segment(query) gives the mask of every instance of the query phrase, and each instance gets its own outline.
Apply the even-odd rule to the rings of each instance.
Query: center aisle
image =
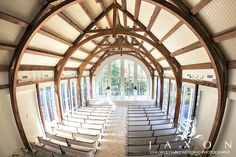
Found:
[[[107,129],[105,130],[104,137],[102,140],[101,144],[96,154],[96,157],[125,157],[126,150],[125,146],[126,142],[127,124],[126,116],[127,118],[127,107],[117,106],[114,110],[108,123]]]

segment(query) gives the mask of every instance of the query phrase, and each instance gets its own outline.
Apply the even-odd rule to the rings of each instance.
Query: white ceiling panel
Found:
[[[158,50],[154,49],[151,53],[152,56],[156,59],[162,57],[162,55]]]
[[[83,47],[88,50],[92,51],[96,46],[95,44],[91,42],[88,42],[84,44]]]
[[[63,38],[71,42],[72,42],[78,37],[80,33],[73,27],[57,15],[53,16],[43,27],[43,29],[44,29]]]
[[[207,53],[205,49],[203,48],[199,48],[197,49],[196,49],[187,53],[185,53],[181,55],[179,55],[175,57],[180,64],[183,65],[192,64],[203,63],[210,62],[210,58],[209,58]]]
[[[171,52],[173,52],[179,49],[189,45],[193,43],[198,41],[198,39],[192,31],[184,24],[185,25],[183,25],[173,33],[170,37],[166,39],[163,43],[167,48]]]
[[[134,15],[135,5],[135,0],[128,0],[127,2],[126,0],[127,8],[127,9],[130,13]]]
[[[139,18],[140,22],[146,26],[148,26],[149,22],[155,8],[155,5],[152,4],[148,2],[142,1],[141,0],[141,5],[140,9]]]
[[[66,17],[67,16],[79,26],[83,28],[84,30],[91,22],[88,16],[87,15],[80,6],[79,4],[74,4],[76,5],[73,5],[64,10],[63,13],[65,13]]]
[[[83,2],[85,3],[87,8],[90,12],[93,17],[95,18],[96,17],[101,13],[102,13],[102,9],[99,3],[96,3],[95,0],[87,0]]]
[[[47,51],[54,52],[60,54],[64,54],[67,50],[69,47],[69,46],[62,43],[58,41],[57,41],[45,36],[38,33],[37,32],[31,41],[29,45],[29,47],[34,48],[35,48]]]
[[[147,50],[149,50],[153,48],[153,46],[146,42],[144,42],[143,45]]]
[[[81,63],[73,61],[68,61],[66,65],[64,66],[66,67],[70,67],[75,68],[79,67]]]
[[[163,60],[158,63],[163,67],[170,67],[167,61],[165,60]]]
[[[236,26],[236,19],[235,21],[236,13],[236,1],[234,0],[216,0],[212,1],[202,9],[199,13],[200,18],[203,19],[203,20],[210,29],[213,34],[214,34]]]
[[[96,57],[95,57],[90,61],[94,63],[95,62],[97,62],[98,58]]]
[[[43,65],[54,66],[58,63],[59,59],[60,58],[55,58],[44,56],[32,54],[26,53],[25,52],[21,61],[21,64],[37,65]]]
[[[161,10],[151,29],[151,33],[152,32],[156,35],[158,39],[160,39],[170,30],[174,27],[177,22],[178,24],[179,19],[175,17],[175,16],[163,9],[161,9]]]
[[[233,39],[226,40],[220,43],[220,45],[223,49],[226,55],[229,60],[236,60],[236,38],[231,38]]]
[[[20,27],[20,26],[0,19],[0,42],[2,43],[16,45],[18,44],[21,38],[22,37],[25,30],[24,28]]]
[[[78,50],[76,50],[74,54],[72,56],[76,58],[84,60],[88,55],[89,54],[82,52],[84,51]]]
[[[42,6],[43,5],[42,1],[34,0],[1,0],[0,3],[0,10],[6,13],[21,19],[28,22],[31,22]]]
[[[0,65],[9,65],[10,62],[14,53],[13,51],[5,50],[1,50],[0,48]]]
[[[119,10],[118,12],[120,20],[120,23],[123,27],[124,25],[124,23],[123,12],[122,12]]]

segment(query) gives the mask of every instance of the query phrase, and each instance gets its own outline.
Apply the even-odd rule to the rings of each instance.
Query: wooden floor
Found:
[[[127,113],[127,107],[117,106],[114,110],[106,130],[100,146],[96,154],[96,157],[125,157],[126,150],[126,146],[125,146],[127,138],[126,136],[127,128],[127,123],[126,119]]]

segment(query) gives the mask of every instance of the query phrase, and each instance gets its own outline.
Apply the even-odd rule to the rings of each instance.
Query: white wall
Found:
[[[35,85],[31,85],[27,86],[19,87],[17,89],[17,94],[18,106],[23,127],[26,134],[27,138],[29,142],[37,142],[37,136],[42,136],[43,134],[43,129],[38,108],[35,90],[36,90]]]
[[[228,98],[224,116],[220,132],[215,145],[214,150],[229,151],[230,151],[230,154],[227,155],[227,157],[235,157],[236,153],[235,145],[236,143],[236,135],[235,137],[236,129],[235,123],[236,117],[236,93],[230,93]],[[232,149],[228,148],[230,147],[225,147],[225,142],[232,143]],[[223,155],[216,155],[217,157],[221,157]]]
[[[0,156],[3,157],[9,157],[13,154],[17,154],[20,152],[20,148],[22,148],[24,147],[19,134],[18,131],[13,114],[11,104],[10,97],[8,89],[4,89],[6,90],[0,90]]]
[[[209,138],[210,133],[212,128],[215,116],[217,105],[218,96],[217,93],[217,89],[215,88],[201,86],[199,87],[200,93],[200,101],[199,105],[200,105],[199,109],[199,113],[197,121],[197,134],[202,135],[203,135],[205,141],[206,139],[206,142]],[[195,140],[196,142],[196,148],[194,149],[203,149],[202,145],[203,143],[203,141],[199,140]]]

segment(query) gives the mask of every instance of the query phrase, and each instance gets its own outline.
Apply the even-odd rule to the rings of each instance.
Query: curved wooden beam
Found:
[[[223,52],[219,46],[220,45],[215,44],[211,38],[212,37],[208,29],[207,28],[201,21],[197,16],[193,16],[190,12],[192,11],[187,7],[188,6],[179,0],[174,0],[175,4],[179,5],[178,6],[178,7],[175,6],[166,1],[156,0],[144,0],[146,1],[163,7],[163,8],[179,18],[180,19],[188,26],[199,39],[201,43],[206,50],[213,66],[216,75],[218,91],[218,101],[216,113],[215,118],[209,139],[208,141],[210,141],[212,145],[212,147],[208,150],[212,150],[214,146],[219,133],[223,118],[226,104],[228,87],[228,79],[229,75],[228,68],[228,62]]]
[[[151,76],[152,71],[153,71],[155,70],[151,67],[150,69],[150,66],[147,61],[144,60],[144,59],[137,55],[137,56],[131,53],[117,52],[119,53],[115,53],[109,54],[108,55],[101,58],[90,68],[90,70],[92,74],[93,75],[97,69],[101,64],[101,63],[107,59],[108,58],[115,55],[127,55],[132,56],[140,60],[148,69],[150,73]]]
[[[55,7],[54,7],[48,12],[41,17],[40,13],[38,17],[39,18],[41,19],[34,19],[32,25],[31,23],[31,27],[28,27],[16,49],[16,50],[10,64],[9,75],[10,94],[11,98],[12,108],[17,127],[23,143],[27,149],[31,150],[30,146],[29,144],[25,133],[23,127],[19,113],[18,105],[17,100],[16,94],[17,78],[18,73],[20,64],[20,62],[22,59],[23,55],[27,48],[29,44],[29,43],[33,37],[40,29],[49,19],[63,10],[67,7],[73,4],[77,3],[77,1],[73,0],[69,0],[63,2]]]

